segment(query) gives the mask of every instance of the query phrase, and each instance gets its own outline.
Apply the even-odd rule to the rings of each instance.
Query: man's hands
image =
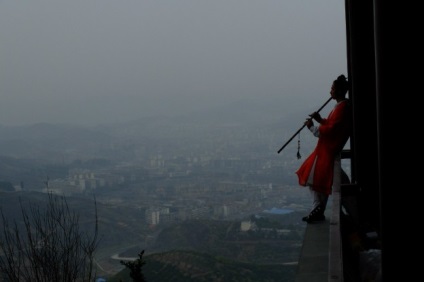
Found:
[[[308,118],[304,123],[307,127],[308,129],[312,128],[310,127],[314,125],[314,124],[312,120],[312,118]]]
[[[308,127],[308,129],[312,126],[314,125],[313,120],[314,118],[319,124],[320,122],[321,124],[322,118],[318,112],[314,112],[308,116],[310,116],[311,117],[307,119],[304,124]]]
[[[313,113],[309,115],[312,119],[314,119],[319,123],[321,123],[322,119],[322,118],[318,112],[313,112]]]

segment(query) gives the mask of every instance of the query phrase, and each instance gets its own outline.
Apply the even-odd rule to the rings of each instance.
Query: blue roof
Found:
[[[273,207],[272,209],[268,210],[264,210],[264,213],[281,214],[288,214],[293,212],[293,210],[289,209],[281,209]]]

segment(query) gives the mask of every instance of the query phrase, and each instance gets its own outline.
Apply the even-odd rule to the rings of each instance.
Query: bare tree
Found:
[[[139,258],[134,261],[125,261],[121,260],[120,263],[128,268],[130,272],[130,277],[132,278],[133,282],[144,282],[146,281],[144,277],[144,275],[142,271],[142,267],[147,263],[143,260],[143,256],[145,251],[143,250],[138,254]]]
[[[49,192],[46,206],[43,210],[40,205],[30,204],[29,210],[25,209],[23,204],[20,200],[20,206],[22,214],[22,222],[15,220],[11,226],[0,208],[1,218],[3,222],[3,231],[0,237],[0,271],[3,278],[10,282],[25,281],[61,281],[65,282],[84,281],[93,281],[95,276],[94,263],[94,253],[98,244],[98,221],[96,200],[94,199],[95,218],[94,229],[92,233],[82,231],[79,222],[79,215],[70,209],[65,196],[56,196]]]

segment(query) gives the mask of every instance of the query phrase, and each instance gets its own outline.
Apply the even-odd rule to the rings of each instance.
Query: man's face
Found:
[[[331,96],[332,98],[336,98],[336,90],[334,84],[332,84],[330,91]]]

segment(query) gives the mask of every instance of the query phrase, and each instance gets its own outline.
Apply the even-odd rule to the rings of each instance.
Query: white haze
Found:
[[[21,125],[41,122],[91,125],[127,121],[147,116],[162,115],[170,116],[240,104],[244,101],[261,101],[281,105],[282,110],[303,111],[327,101],[331,81],[342,73],[346,74],[346,47],[344,1],[336,0],[168,0],[128,0],[23,0],[19,1],[0,1],[0,125]]]

